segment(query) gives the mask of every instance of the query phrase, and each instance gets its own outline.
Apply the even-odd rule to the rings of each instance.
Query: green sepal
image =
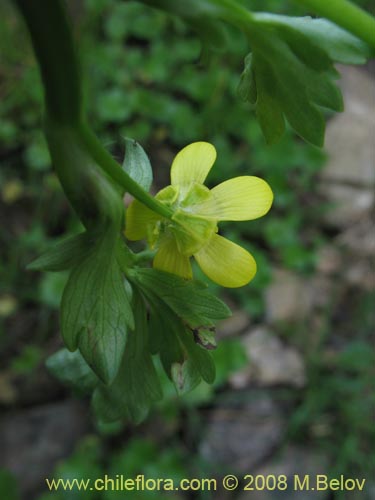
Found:
[[[99,379],[92,370],[83,358],[79,351],[71,352],[64,348],[51,355],[46,361],[46,367],[58,380],[74,389],[76,391],[83,394],[90,393],[99,383]]]
[[[149,334],[147,320],[147,313],[144,301],[140,294],[133,290],[133,307],[135,314],[135,329],[129,331],[127,344],[117,376],[111,385],[107,386],[102,384],[94,391],[92,403],[96,414],[102,421],[115,421],[122,418],[127,418],[135,423],[139,423],[146,418],[152,404],[162,398],[162,391],[149,349]]]
[[[86,232],[85,232],[69,237],[57,243],[36,259],[27,266],[27,270],[39,270],[56,272],[70,269],[80,262],[90,249],[92,242],[92,237]]]
[[[147,155],[141,145],[135,140],[128,138],[124,138],[126,150],[125,151],[125,156],[122,167],[128,173],[130,177],[147,191],[150,189],[153,179],[153,174],[151,164]]]
[[[133,314],[125,288],[124,279],[116,258],[115,252],[118,238],[115,229],[111,228],[99,235],[95,244],[83,260],[72,269],[62,299],[60,317],[62,336],[67,347],[71,352],[78,348],[86,361],[100,379],[105,383],[110,383],[115,377],[119,368],[126,341],[127,328],[134,328]]]

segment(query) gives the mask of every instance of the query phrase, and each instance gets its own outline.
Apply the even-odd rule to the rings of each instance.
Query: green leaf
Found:
[[[159,354],[164,369],[168,376],[172,379],[172,365],[176,364],[183,364],[185,357],[183,347],[179,339],[178,330],[184,327],[181,321],[166,305],[150,292],[146,293],[147,298],[151,307],[150,328],[150,349],[153,354]]]
[[[201,381],[201,377],[195,363],[191,359],[187,359],[180,363],[173,363],[171,367],[171,378],[178,395],[180,396],[187,393],[194,389]]]
[[[156,334],[154,341],[153,352],[160,354],[160,358],[165,371],[173,382],[178,393],[181,394],[188,392],[196,386],[202,378],[209,383],[212,383],[215,377],[215,366],[209,353],[199,345],[196,344],[192,330],[188,328],[181,318],[176,315],[171,308],[150,290],[145,290],[145,293],[151,306],[151,320],[150,329],[151,337]]]
[[[308,92],[310,85],[308,76],[314,75],[319,83],[328,77],[324,74],[320,74],[304,65],[290,49],[286,43],[270,34],[267,40],[254,51],[252,64],[255,75],[258,98],[256,104],[256,110],[264,133],[268,142],[273,143],[280,138],[284,130],[283,115],[287,118],[288,122],[303,139],[317,146],[322,146],[324,138],[325,123],[322,113],[313,102]],[[333,107],[337,106],[336,96]]]
[[[125,417],[136,423],[140,423],[147,416],[149,409],[153,402],[161,399],[162,394],[159,382],[149,349],[148,335],[147,314],[144,301],[138,292],[133,291],[133,306],[135,313],[135,329],[129,332],[125,353],[117,376],[111,385],[107,386],[102,385],[97,388],[93,397],[93,406],[98,416],[104,421],[114,421]]]
[[[178,317],[182,319],[191,327],[208,326],[212,326],[219,320],[229,317],[231,313],[228,307],[219,299],[208,291],[207,285],[197,281],[184,279],[175,275],[154,269],[139,268],[131,270],[128,277],[133,281],[141,288],[158,296]]]
[[[214,383],[216,371],[212,356],[207,350],[203,348],[198,344],[195,343],[193,336],[189,330],[185,329],[184,331],[180,331],[180,337],[187,351],[189,358],[193,363],[204,381],[210,384]]]
[[[323,19],[314,19],[310,17],[293,17],[264,13],[254,13],[255,19],[266,25],[291,28],[305,35],[308,40],[317,47],[324,51],[329,57],[333,61],[345,64],[364,64],[371,56],[371,50],[369,46],[359,39],[330,21]]]
[[[258,119],[267,143],[269,144],[273,144],[279,141],[285,131],[285,124],[283,111],[276,97],[272,96],[267,90],[269,82],[274,82],[276,79],[271,69],[267,64],[263,64],[263,67],[261,71],[260,64],[257,67],[256,79],[258,91],[258,97],[256,103],[256,114]]]
[[[60,381],[81,393],[89,393],[98,385],[99,379],[85,361],[79,351],[71,352],[64,348],[51,355],[46,361],[47,369]]]
[[[244,70],[240,78],[240,81],[237,88],[237,93],[240,99],[244,101],[247,101],[254,105],[257,100],[257,92],[255,76],[253,71],[252,64],[252,54],[250,53],[245,57],[244,64]]]
[[[152,168],[148,157],[144,150],[139,143],[132,139],[128,138],[124,138],[126,147],[125,157],[123,163],[123,169],[129,174],[132,179],[140,185],[147,191],[150,189],[153,178]]]
[[[43,254],[27,266],[27,270],[59,271],[70,269],[82,260],[92,244],[92,238],[85,232],[64,239],[64,240],[57,243]]]
[[[255,105],[257,116],[267,142],[273,144],[281,138],[285,129],[284,116],[299,136],[316,146],[322,146],[324,141],[325,121],[320,106],[337,112],[343,110],[343,102],[340,90],[333,80],[338,77],[333,65],[334,61],[345,62],[363,62],[369,54],[368,47],[364,43],[327,21],[315,20],[308,18],[295,18],[270,14],[258,13],[254,15],[254,23],[249,31],[253,51],[252,56],[245,59],[245,68],[240,80],[239,89],[240,96]]]
[[[62,298],[61,311],[61,332],[67,347],[71,352],[79,348],[83,357],[99,378],[105,383],[111,382],[117,374],[125,346],[127,327],[134,328],[134,320],[126,291],[123,277],[115,256],[115,249],[117,242],[117,235],[111,234],[111,229],[99,237],[97,241],[83,261],[76,265],[72,270]]]

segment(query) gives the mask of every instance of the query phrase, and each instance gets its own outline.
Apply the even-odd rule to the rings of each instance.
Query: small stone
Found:
[[[306,382],[305,366],[302,358],[298,351],[292,347],[284,345],[279,338],[274,335],[265,327],[259,327],[246,334],[243,340],[250,363],[247,369],[232,377],[231,380],[237,388],[241,383],[240,375],[242,374],[243,381],[247,383],[254,382],[262,386],[271,386],[280,384],[284,384],[300,388],[304,386]]]
[[[340,269],[342,262],[340,251],[336,247],[332,245],[327,245],[318,250],[317,261],[317,271],[325,275],[331,275],[337,273]]]
[[[375,274],[373,262],[359,261],[355,262],[347,268],[344,276],[347,283],[353,286],[361,288],[370,292],[375,289]]]
[[[215,409],[209,414],[204,437],[200,447],[200,452],[204,459],[214,464],[242,472],[249,472],[275,449],[281,443],[284,425],[282,416],[278,406],[265,391],[254,390],[250,392],[235,393],[234,397],[241,398],[236,402],[227,404]],[[238,406],[238,401],[241,401],[241,406]]]
[[[241,310],[234,310],[231,317],[220,322],[217,328],[217,337],[222,338],[236,335],[242,332],[248,328],[250,321],[249,315],[245,311]]]
[[[328,156],[328,161],[321,174],[321,179],[319,191],[331,205],[324,218],[326,223],[335,227],[344,228],[359,220],[365,215],[369,215],[375,200],[374,192],[375,182],[375,154],[374,141],[375,119],[374,109],[375,97],[375,88],[372,78],[364,72],[355,68],[343,67],[340,70],[342,77],[340,84],[343,90],[345,105],[345,112],[334,116],[328,123],[326,135],[325,146]]]
[[[349,251],[355,256],[362,257],[373,257],[375,254],[375,222],[370,218],[365,218],[351,226],[338,236],[337,242],[344,250]]]
[[[364,72],[356,68],[341,67],[340,72],[342,77],[340,82],[343,92],[345,104],[345,112],[335,115],[328,123],[325,142],[325,147],[329,159],[325,168],[322,173],[322,178],[326,180],[348,183],[365,187],[375,186],[375,156],[374,141],[375,119],[374,109],[375,101],[375,88],[373,79]]]
[[[374,190],[370,188],[361,188],[343,184],[324,182],[320,188],[320,192],[331,205],[324,215],[324,220],[328,225],[340,228],[345,228],[357,222],[364,217],[368,217],[372,210],[375,200]]]
[[[58,461],[70,455],[75,447],[77,440],[81,438],[87,429],[89,418],[85,404],[74,401],[67,401],[45,405],[20,412],[11,412],[4,415],[0,422],[1,433],[0,438],[0,467],[6,468],[17,478],[20,485],[21,491],[25,498],[34,498],[36,493],[45,487],[45,478],[51,475]]]
[[[287,321],[305,317],[311,311],[312,305],[312,299],[309,287],[305,284],[299,276],[289,271],[280,269],[276,269],[273,274],[273,280],[270,286],[267,288],[265,296],[266,300],[266,312],[267,318],[270,323],[281,321]]]

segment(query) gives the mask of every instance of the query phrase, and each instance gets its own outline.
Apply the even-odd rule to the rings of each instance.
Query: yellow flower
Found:
[[[171,168],[171,184],[160,191],[155,198],[172,209],[173,213],[171,219],[167,219],[152,211],[136,200],[131,203],[126,214],[126,237],[133,241],[147,238],[150,247],[158,249],[153,264],[155,268],[181,276],[188,279],[192,278],[191,257],[195,258],[204,273],[213,281],[225,287],[239,287],[248,283],[256,274],[256,263],[252,255],[240,246],[217,234],[218,230],[217,224],[221,221],[240,221],[256,219],[266,214],[271,207],[273,194],[268,184],[260,178],[252,176],[242,176],[225,181],[210,190],[203,184],[216,159],[216,151],[213,145],[205,142],[196,142],[187,146],[176,155]]]

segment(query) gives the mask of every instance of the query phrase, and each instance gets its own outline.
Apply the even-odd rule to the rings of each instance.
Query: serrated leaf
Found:
[[[99,379],[85,361],[79,351],[71,352],[64,348],[51,355],[46,361],[47,369],[59,380],[63,383],[82,393],[89,393],[98,385]]]
[[[105,421],[114,421],[125,417],[136,423],[140,423],[147,415],[151,405],[162,397],[162,393],[156,371],[149,351],[147,317],[145,305],[140,293],[134,292],[133,305],[135,312],[135,330],[129,331],[127,345],[117,377],[110,386],[102,385],[96,389],[93,398],[93,406],[98,416]]]
[[[162,299],[168,306],[178,317],[183,319],[190,327],[205,326],[212,326],[219,320],[229,317],[231,313],[228,307],[219,299],[209,292],[206,285],[197,281],[184,279],[175,275],[154,269],[139,268],[131,270],[129,276],[141,289],[145,289]]]
[[[159,352],[161,361],[165,371],[174,383],[177,391],[180,394],[187,392],[197,385],[201,377],[208,383],[212,383],[215,377],[215,367],[211,356],[205,349],[195,343],[194,334],[178,316],[156,295],[148,289],[145,293],[152,307],[152,313],[151,317],[156,318],[160,325],[160,330],[159,343],[155,347],[155,352]],[[154,334],[154,330],[150,330],[150,336]],[[151,325],[155,324],[155,319],[151,323]]]
[[[147,191],[150,189],[153,178],[152,168],[148,157],[141,145],[135,140],[128,138],[124,138],[126,148],[125,153],[125,157],[123,163],[123,169],[129,174],[132,179],[140,185]]]
[[[170,311],[170,309],[153,295],[148,292],[147,297],[151,307],[150,330],[150,349],[153,354],[159,354],[164,369],[167,375],[172,379],[172,364],[182,364],[185,358],[182,345],[179,339],[178,330],[183,327],[181,320]]]
[[[258,97],[256,103],[256,114],[258,119],[267,143],[269,144],[273,144],[279,141],[285,131],[285,124],[283,111],[276,97],[272,96],[268,89],[270,82],[274,82],[276,79],[270,67],[264,63],[261,66],[260,61],[257,68],[256,78],[258,91]]]
[[[310,72],[306,71],[306,75],[308,80],[308,94],[312,102],[318,105],[337,112],[342,112],[344,109],[344,105],[342,95],[340,90],[330,77],[323,77],[323,75],[318,75],[314,72]]]
[[[113,380],[117,373],[125,346],[127,327],[134,327],[134,320],[128,298],[125,289],[124,280],[115,256],[115,248],[117,241],[110,232],[105,232],[98,240],[84,260],[72,269],[70,276],[63,295],[61,307],[61,333],[68,349],[73,351],[78,348],[88,364],[103,382],[108,383]]]
[[[32,262],[27,267],[28,270],[59,271],[70,269],[79,262],[87,253],[91,245],[91,239],[87,232],[86,232],[69,237],[57,243],[43,254]]]
[[[281,111],[295,131],[305,140],[317,146],[322,146],[324,138],[325,122],[322,114],[315,104],[311,101],[308,91],[309,86],[308,77],[314,70],[305,66],[291,51],[287,44],[275,36],[270,35],[253,55],[253,68],[255,73],[258,96],[256,107],[257,112],[260,105],[260,112],[261,124],[268,140],[274,142],[280,137],[283,125],[281,119]],[[326,78],[324,74],[319,78]]]
[[[257,100],[257,92],[255,76],[253,71],[252,64],[252,54],[250,53],[245,57],[244,66],[244,70],[241,76],[237,89],[237,93],[240,99],[244,101],[247,101],[254,105]]]
[[[182,395],[187,393],[194,389],[201,381],[201,377],[195,363],[191,359],[187,359],[180,363],[173,363],[171,367],[171,377],[176,390],[178,395]]]
[[[204,381],[210,384],[214,383],[216,371],[212,356],[207,350],[203,348],[199,345],[195,343],[190,331],[186,329],[184,331],[180,330],[180,338],[186,349],[189,357],[193,363]]]
[[[252,59],[248,58],[245,62],[245,70],[241,78],[239,90],[241,95],[254,103],[254,77],[257,97],[255,104],[256,113],[267,142],[272,143],[277,142],[284,132],[284,116],[299,136],[316,146],[322,146],[324,141],[325,121],[320,106],[337,112],[343,110],[343,103],[341,91],[333,80],[338,77],[333,65],[334,61],[347,62],[362,62],[369,54],[367,45],[329,22],[307,18],[295,18],[257,12],[254,16],[255,22],[253,27],[252,48]],[[331,36],[333,26],[335,35]]]
[[[293,17],[264,13],[253,14],[257,20],[265,24],[276,26],[286,26],[297,30],[306,36],[310,42],[314,44],[325,52],[329,56],[332,61],[347,64],[364,64],[367,59],[371,57],[371,49],[367,44],[348,32],[329,21],[324,19],[314,19],[310,17]]]

